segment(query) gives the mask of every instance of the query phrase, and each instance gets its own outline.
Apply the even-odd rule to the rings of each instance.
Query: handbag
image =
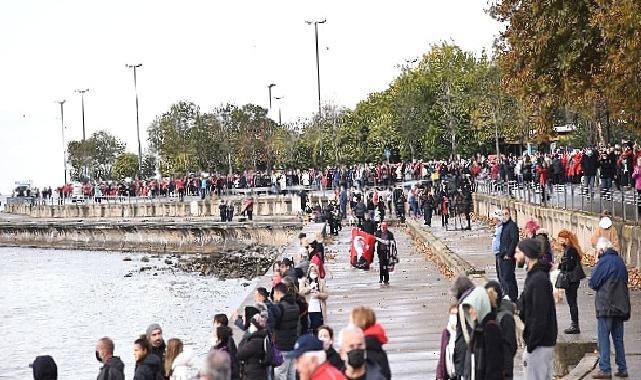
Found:
[[[560,289],[568,289],[570,284],[569,273],[565,272],[560,272],[557,277],[555,285],[555,288]]]
[[[573,282],[578,282],[583,279],[587,277],[582,267],[581,263],[577,263],[577,264],[571,272],[569,272],[568,276],[570,281]]]

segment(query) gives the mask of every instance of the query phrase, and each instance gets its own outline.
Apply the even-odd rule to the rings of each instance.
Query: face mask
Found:
[[[102,360],[100,356],[98,351],[95,351],[96,358],[98,362],[102,362]]]
[[[457,324],[457,316],[453,314],[451,314],[449,315],[448,326],[453,327],[455,327]]]
[[[258,330],[254,324],[250,324],[249,329],[250,333],[254,333]]]
[[[354,369],[358,369],[362,368],[365,364],[366,358],[365,350],[363,349],[353,349],[347,353],[348,359],[347,363],[350,367]]]
[[[331,344],[329,340],[321,340],[323,343],[323,349],[326,351],[330,348]]]

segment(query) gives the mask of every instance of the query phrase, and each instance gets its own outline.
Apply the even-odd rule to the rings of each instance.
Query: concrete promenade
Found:
[[[336,258],[327,262],[326,266],[328,271],[327,284],[330,295],[328,301],[329,318],[326,322],[338,332],[342,328],[347,326],[351,309],[362,304],[375,310],[378,322],[383,325],[389,338],[389,343],[383,347],[387,350],[393,378],[406,380],[421,379],[434,379],[439,354],[441,333],[447,322],[447,311],[450,300],[449,290],[452,283],[441,275],[431,261],[415,248],[404,227],[389,227],[397,240],[399,263],[391,274],[389,287],[380,287],[379,282],[378,264],[376,259],[369,272],[352,268],[349,264],[351,229],[346,227],[326,248],[331,255],[336,254]]]
[[[493,232],[486,226],[474,221],[472,231],[446,231],[435,218],[432,223],[432,227],[420,226],[419,228],[428,229],[432,234],[474,267],[485,271],[485,280],[496,279],[496,273],[494,259],[491,253],[491,237]],[[559,330],[558,343],[569,343],[575,341],[596,341],[596,322],[594,306],[594,292],[587,285],[587,280],[582,280],[579,290],[579,306],[581,334],[576,336],[565,335],[562,330],[568,327],[570,323],[569,309],[564,296],[561,303],[557,304],[557,317]],[[641,319],[638,314],[639,307],[641,307],[641,292],[631,292],[631,298],[633,313],[631,320],[625,324],[625,344],[628,368],[631,378],[641,378]],[[517,268],[517,282],[519,286],[519,291],[522,291],[526,272]],[[555,252],[555,261],[560,258],[561,252]],[[586,267],[586,273],[589,278],[590,270]],[[408,223],[423,223],[419,221],[411,221]],[[577,377],[566,377],[569,378],[580,378],[577,374]],[[517,355],[518,360],[521,351]],[[614,359],[611,363],[614,367]],[[592,359],[592,365],[596,364]]]

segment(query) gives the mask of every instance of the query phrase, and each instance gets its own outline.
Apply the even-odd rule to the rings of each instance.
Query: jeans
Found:
[[[517,302],[518,296],[518,287],[515,274],[516,263],[515,259],[508,259],[500,258],[500,266],[499,270],[500,274],[500,278],[499,279],[505,294],[507,294],[512,302]]]
[[[296,380],[296,375],[295,360],[290,358],[288,360],[287,355],[292,351],[281,351],[283,358],[283,363],[279,366],[274,368],[274,380]]]
[[[386,262],[381,262],[379,259],[379,279],[381,283],[388,284],[389,282],[389,270],[388,263]]]
[[[318,328],[323,325],[324,322],[322,312],[310,312],[309,314],[308,312],[309,322],[309,332],[313,334],[314,335],[318,334],[317,333]]]
[[[578,294],[578,288],[581,282],[571,282],[568,287],[565,291],[566,296],[568,305],[569,306],[572,325],[578,327],[579,325],[578,299],[577,292]]]
[[[612,336],[615,352],[615,361],[620,372],[627,372],[624,344],[624,328],[622,319],[608,318],[597,318],[598,321],[597,326],[597,340],[599,355],[599,366],[600,370],[606,373],[611,373],[610,354],[610,335]]]

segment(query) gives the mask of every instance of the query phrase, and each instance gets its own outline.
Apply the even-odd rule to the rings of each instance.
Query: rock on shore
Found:
[[[273,247],[253,246],[244,247],[246,248],[225,251],[214,254],[210,254],[191,256],[184,255],[172,262],[173,267],[179,271],[193,273],[198,273],[202,276],[215,276],[222,280],[229,278],[242,278],[251,279],[255,277],[264,275],[280,252]]]

